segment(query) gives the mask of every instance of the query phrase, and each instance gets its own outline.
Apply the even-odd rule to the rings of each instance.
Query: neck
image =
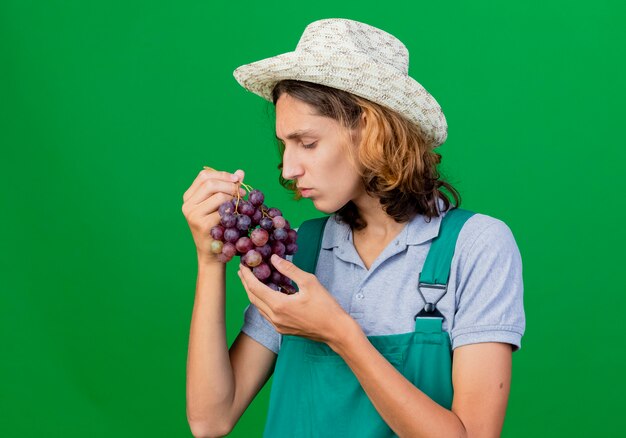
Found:
[[[373,236],[384,239],[386,236],[395,235],[406,225],[406,221],[401,223],[397,222],[391,217],[385,213],[378,198],[374,198],[366,194],[353,200],[360,215],[367,224],[365,228],[355,232],[355,234]]]

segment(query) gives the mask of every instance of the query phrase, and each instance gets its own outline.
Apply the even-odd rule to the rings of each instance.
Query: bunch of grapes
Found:
[[[268,208],[264,203],[264,195],[260,190],[254,189],[248,185],[241,183],[247,191],[247,200],[240,196],[237,187],[237,198],[223,203],[219,206],[220,223],[211,228],[210,232],[213,239],[211,246],[211,252],[215,254],[218,260],[224,263],[229,262],[234,256],[239,255],[243,264],[249,267],[259,280],[274,290],[288,294],[294,294],[296,290],[290,279],[276,270],[270,260],[271,254],[276,254],[282,258],[286,255],[294,255],[297,250],[297,232],[291,228],[289,223],[278,208]]]

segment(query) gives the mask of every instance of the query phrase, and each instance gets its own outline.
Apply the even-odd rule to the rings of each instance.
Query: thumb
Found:
[[[280,273],[295,281],[297,284],[301,284],[307,281],[307,279],[311,274],[298,268],[295,264],[275,254],[273,254],[270,259],[272,263]]]
[[[242,182],[245,176],[245,172],[243,170],[239,169],[233,173],[239,177],[238,181]]]

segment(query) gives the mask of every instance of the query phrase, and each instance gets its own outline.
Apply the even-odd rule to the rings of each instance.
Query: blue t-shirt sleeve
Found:
[[[244,324],[240,330],[270,350],[277,354],[280,346],[280,335],[268,321],[267,321],[253,304],[249,304],[244,311]]]
[[[461,250],[457,275],[457,289],[456,294],[457,308],[450,334],[453,349],[463,345],[486,342],[500,342],[512,344],[514,352],[521,348],[521,339],[525,330],[525,317],[523,305],[523,284],[521,255],[510,228],[503,221],[493,218],[490,222],[477,236],[472,242]]]

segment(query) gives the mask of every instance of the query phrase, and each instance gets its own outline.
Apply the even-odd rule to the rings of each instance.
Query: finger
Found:
[[[238,181],[241,182],[243,181],[245,176],[245,172],[243,170],[239,169],[234,173],[234,174],[238,176],[239,177]]]
[[[257,307],[258,312],[263,316],[274,329],[274,330],[279,331],[269,315],[267,314],[259,308]]]
[[[245,291],[251,304],[253,304],[260,311],[258,312],[264,313],[260,308],[258,304],[258,299],[255,295],[250,292],[242,277],[241,271],[237,271],[237,275],[238,275],[241,281]]]
[[[273,314],[272,308],[276,303],[278,297],[275,291],[264,284],[255,276],[251,269],[240,263],[240,270],[242,277],[251,293],[255,295],[262,303],[264,310],[267,308],[266,312],[270,312]]]
[[[263,307],[258,305],[259,301],[244,285],[244,289],[246,293],[251,304],[255,306],[257,310],[268,322],[276,330],[278,329],[277,328],[273,321],[271,316],[263,310]],[[241,279],[241,275],[238,271],[238,274]]]
[[[201,218],[200,220],[208,220],[211,222],[220,222],[220,216],[218,210],[220,205],[233,199],[233,196],[227,195],[223,193],[217,193],[200,203],[195,205],[191,205],[192,203],[183,204],[183,212],[189,207],[188,217],[193,218],[197,216]]]
[[[183,201],[186,202],[196,192],[203,182],[209,179],[216,179],[235,183],[242,180],[241,174],[225,172],[226,171],[218,171],[207,166],[205,166],[205,169],[199,172],[199,173],[189,188],[185,192],[183,195]]]
[[[200,219],[195,220],[206,220],[206,218],[211,217],[212,213],[215,213],[218,217],[217,221],[219,222],[219,214],[218,212],[219,206],[225,202],[233,200],[235,196],[219,192],[212,195],[200,202],[196,204],[194,199],[191,199],[187,202],[183,203],[182,210],[186,217],[189,218],[199,217]]]
[[[205,165],[205,169],[200,171],[189,188],[185,192],[183,195],[183,201],[187,201],[198,189],[203,182],[210,178],[215,179],[220,179],[226,181],[236,182],[234,174],[230,174],[227,172],[221,172]]]
[[[295,281],[299,285],[304,285],[310,281],[313,275],[307,272],[300,269],[296,265],[289,261],[280,257],[279,255],[273,254],[270,259],[272,263],[280,273],[286,276],[290,279]]]
[[[192,205],[196,205],[206,200],[210,197],[217,193],[223,193],[232,197],[237,197],[237,192],[238,188],[240,197],[245,195],[245,190],[241,189],[238,183],[229,182],[215,179],[208,179],[201,184],[191,197],[186,202]]]
[[[278,328],[273,321],[270,316],[258,308],[257,309],[262,316],[267,320],[269,324],[273,327],[275,331],[279,332],[279,330]]]
[[[271,312],[270,304],[266,301],[267,297],[263,296],[262,291],[260,294],[258,284],[265,285],[259,281],[253,273],[251,269],[244,265],[240,264],[238,272],[246,290],[254,297],[255,302],[259,302],[260,307],[267,313]]]
[[[270,308],[267,306],[252,293],[250,291],[247,287],[244,287],[250,303],[254,305],[258,311],[268,322],[276,331],[279,331],[273,320],[273,314]],[[238,275],[242,278],[240,272]]]
[[[243,265],[239,265],[239,270],[237,273],[241,279],[241,283],[248,294],[248,299],[261,311],[268,315],[275,315],[271,308],[269,304],[264,301],[253,288],[252,281],[244,270],[244,268],[248,270],[249,274],[258,282],[265,286],[264,284],[259,281],[248,267],[244,267]]]

